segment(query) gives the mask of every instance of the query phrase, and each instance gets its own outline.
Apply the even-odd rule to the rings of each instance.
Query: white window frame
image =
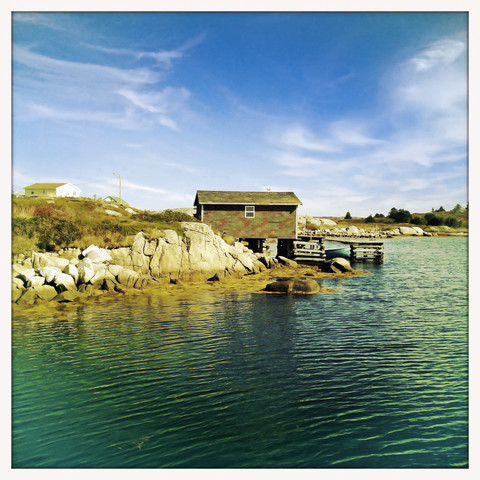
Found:
[[[255,206],[254,206],[248,205],[250,206],[245,206],[245,218],[255,218]]]

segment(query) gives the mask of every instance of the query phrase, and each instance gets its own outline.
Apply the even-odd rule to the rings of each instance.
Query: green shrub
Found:
[[[171,210],[164,210],[166,211],[155,213],[145,211],[141,213],[134,214],[130,217],[134,220],[148,222],[188,222],[197,221],[195,218],[185,213]]]
[[[420,217],[416,216],[414,218],[413,216],[410,222],[411,223],[415,225],[427,225],[427,221],[424,217]]]
[[[444,221],[442,217],[438,216],[437,216],[433,213],[426,213],[424,217],[427,222],[428,225],[431,226],[438,226],[443,225]]]
[[[411,218],[411,214],[408,210],[392,208],[389,213],[388,217],[392,219],[397,223],[409,223]]]

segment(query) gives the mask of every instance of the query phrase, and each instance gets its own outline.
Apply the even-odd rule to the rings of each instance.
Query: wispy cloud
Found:
[[[65,121],[102,123],[114,125],[123,128],[127,128],[132,125],[131,119],[132,117],[132,111],[127,108],[124,112],[116,113],[93,111],[63,110],[33,103],[30,106],[31,111],[44,118]]]
[[[15,85],[20,95],[25,96],[23,104],[30,105],[32,114],[49,119],[67,122],[100,122],[120,128],[138,128],[149,122],[166,127],[175,131],[180,130],[176,116],[186,111],[186,105],[190,92],[184,87],[157,86],[165,78],[162,74],[146,67],[130,68],[129,69],[109,66],[61,60],[36,53],[25,47],[14,46],[14,62],[29,68],[28,73],[18,73],[15,79]],[[28,91],[42,91],[41,100],[37,94],[33,100],[28,98]],[[119,97],[126,101],[122,107]]]
[[[445,189],[452,176],[443,176],[435,173],[434,167],[445,164],[461,165],[463,176],[466,159],[467,130],[466,125],[466,44],[456,39],[447,38],[429,45],[384,74],[384,83],[388,78],[389,86],[388,95],[375,111],[347,113],[345,117],[320,127],[316,127],[300,124],[285,126],[282,133],[269,138],[277,150],[271,155],[273,162],[281,167],[280,173],[292,177],[322,179],[322,185],[329,183],[336,185],[334,190],[323,189],[315,194],[315,199],[329,204],[332,198],[340,198],[358,205],[370,202],[372,190],[388,199],[395,191],[406,203],[409,192],[426,194],[429,189]],[[322,135],[314,134],[321,127]],[[337,186],[346,185],[345,192]]]
[[[290,127],[284,131],[280,138],[281,143],[288,147],[298,148],[311,151],[328,152],[335,152],[337,149],[331,140],[323,140],[317,138],[303,126],[297,125],[296,126]]]
[[[178,131],[179,129],[175,121],[167,114],[175,112],[183,107],[190,94],[188,90],[184,88],[179,88],[167,87],[160,91],[143,93],[127,89],[122,89],[117,91],[118,94],[128,100],[134,106],[153,114],[159,114],[159,123],[172,129]]]
[[[168,192],[164,189],[162,189],[129,181],[129,180],[122,179],[122,189],[131,190],[137,190],[146,192],[160,194],[164,194]],[[105,181],[109,185],[115,186],[118,185],[118,181],[115,179],[110,179],[110,178]]]
[[[205,34],[200,34],[195,37],[190,39],[178,48],[171,50],[149,51],[137,50],[129,48],[117,48],[91,44],[87,43],[86,45],[91,48],[107,53],[119,55],[126,55],[131,56],[139,60],[145,58],[154,60],[158,64],[162,65],[163,67],[170,68],[173,60],[181,58],[186,51],[203,42],[206,36]]]
[[[132,84],[153,84],[159,82],[162,77],[159,73],[147,68],[125,69],[108,66],[55,59],[44,55],[33,52],[28,48],[20,46],[14,45],[13,52],[13,59],[15,63],[24,65],[34,70],[37,75],[41,75],[51,80],[55,78],[76,83],[87,81],[97,85],[99,81],[101,84],[113,82],[111,81]]]
[[[466,43],[455,38],[447,38],[430,44],[409,59],[399,64],[384,76],[384,84],[390,93],[389,98],[398,112],[409,112],[424,116],[428,115],[449,114],[457,107],[465,105],[467,94],[466,55]],[[463,115],[463,107],[460,113]]]
[[[148,58],[153,59],[157,63],[162,65],[168,68],[172,66],[172,60],[183,57],[183,52],[178,50],[162,51],[155,52],[145,51],[139,51],[131,49],[102,47],[102,46],[87,44],[87,46],[106,53],[121,55],[126,55],[131,56],[137,59]]]
[[[20,12],[13,12],[13,20],[16,22],[46,27],[52,29],[52,30],[65,31],[68,29],[60,23],[55,21],[51,15],[47,15],[38,13]]]

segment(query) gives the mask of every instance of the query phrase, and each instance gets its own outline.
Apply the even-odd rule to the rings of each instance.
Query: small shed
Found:
[[[104,198],[104,201],[113,205],[126,206],[126,207],[130,206],[128,203],[119,197],[112,196],[108,196]]]
[[[35,183],[24,188],[26,197],[79,197],[81,190],[77,187],[69,183]]]
[[[198,190],[193,204],[196,208],[195,218],[211,226],[214,231],[221,234],[225,233],[239,239],[248,240],[273,238],[284,239],[297,239],[297,222],[298,206],[303,204],[293,192],[259,192],[237,191],[212,191]]]

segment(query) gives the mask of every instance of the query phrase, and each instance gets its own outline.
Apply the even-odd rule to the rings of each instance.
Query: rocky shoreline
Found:
[[[296,263],[282,257],[275,258],[265,254],[254,253],[241,243],[228,244],[205,224],[184,221],[182,225],[183,237],[172,230],[159,231],[158,238],[149,238],[142,232],[137,233],[131,246],[111,249],[98,248],[94,244],[82,251],[78,249],[65,249],[55,253],[33,253],[29,256],[20,255],[15,257],[12,266],[12,301],[17,305],[31,305],[50,302],[71,302],[77,299],[108,293],[124,294],[133,289],[139,290],[149,286],[159,287],[173,284],[197,282],[226,282],[240,279],[248,275],[256,275],[269,270],[285,268],[296,269]],[[354,273],[347,260],[333,259],[315,270],[330,273]],[[315,275],[310,270],[309,275]]]

